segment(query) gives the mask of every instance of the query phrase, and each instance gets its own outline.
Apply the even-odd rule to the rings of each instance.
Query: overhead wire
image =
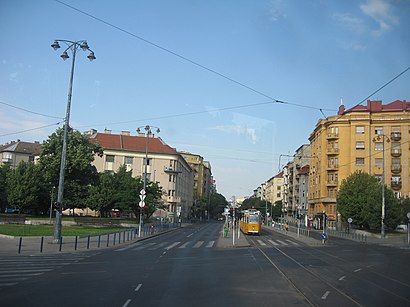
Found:
[[[291,105],[306,108],[317,110],[322,110],[335,111],[332,109],[320,108],[311,106],[294,103],[276,99],[271,96],[245,84],[217,71],[189,58],[169,49],[151,41],[141,36],[124,29],[116,25],[94,15],[86,12],[78,8],[59,0],[53,0],[56,2],[69,8],[93,19],[117,30],[135,38],[148,44],[163,51],[181,59],[187,62],[207,71],[227,80],[251,91],[275,102],[275,103]]]
[[[63,119],[65,118],[54,116],[53,116],[41,113],[32,111],[27,109],[12,105],[3,101],[0,101],[0,104],[2,104],[15,109],[23,111],[29,113],[45,117],[57,119]]]

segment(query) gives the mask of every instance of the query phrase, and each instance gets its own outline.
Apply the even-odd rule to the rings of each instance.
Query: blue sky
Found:
[[[61,125],[65,114],[71,62],[60,60],[61,49],[55,52],[50,46],[54,39],[86,40],[98,59],[90,63],[82,51],[77,53],[71,112],[71,126],[81,131],[111,129],[115,134],[125,130],[135,133],[136,128],[147,124],[160,127],[162,140],[178,150],[200,154],[211,163],[218,191],[226,196],[249,196],[255,188],[278,172],[280,155],[293,155],[298,146],[308,142],[309,135],[320,118],[335,114],[342,98],[347,108],[354,106],[410,66],[410,0],[315,0],[309,1],[287,0],[261,0],[255,1],[233,0],[217,1],[175,0],[108,1],[100,0],[66,0],[62,2],[51,0],[0,0],[0,144],[19,139],[27,141],[43,141]],[[386,103],[399,99],[410,100],[410,72],[408,71],[372,97]],[[282,156],[281,164],[288,161]]]

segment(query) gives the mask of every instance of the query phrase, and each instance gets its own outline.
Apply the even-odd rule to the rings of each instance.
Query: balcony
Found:
[[[338,180],[328,180],[326,183],[327,186],[333,186],[333,187],[338,185]]]
[[[338,170],[338,164],[330,164],[327,166],[327,170],[331,171],[332,170]]]
[[[330,155],[338,155],[339,153],[339,148],[328,147],[327,150],[327,154]]]
[[[391,155],[394,157],[400,157],[401,155],[401,149],[399,148],[392,148],[391,151]]]
[[[402,184],[401,180],[395,180],[393,181],[392,179],[391,184],[391,188],[395,190],[397,190],[401,189],[402,185]]]
[[[164,169],[165,173],[179,173],[181,172],[177,170],[171,166],[165,166]]]
[[[337,139],[339,138],[338,133],[328,133],[327,135],[327,139],[329,140],[333,139]]]
[[[391,135],[391,140],[396,141],[400,141],[401,139],[401,132],[392,132]]]
[[[400,173],[402,170],[402,166],[399,164],[392,164],[391,169],[392,173]]]

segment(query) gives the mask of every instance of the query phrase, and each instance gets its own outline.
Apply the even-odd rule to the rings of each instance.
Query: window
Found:
[[[364,166],[364,158],[356,158],[356,166]]]
[[[109,163],[113,163],[114,161],[115,156],[113,155],[107,155],[106,158],[106,162]]]
[[[356,144],[356,149],[359,150],[363,150],[365,149],[365,145],[364,141],[357,141]]]
[[[125,157],[125,164],[130,165],[134,164],[133,163],[133,157]]]
[[[401,146],[399,145],[402,145],[398,142],[394,142],[392,143],[391,152],[393,154],[400,154],[401,152]]]
[[[375,145],[375,150],[379,151],[383,150],[383,142],[376,142]]]
[[[363,126],[356,126],[356,134],[364,134],[365,132],[365,127]]]
[[[383,127],[376,127],[375,130],[375,134],[379,134],[379,135],[383,134]]]

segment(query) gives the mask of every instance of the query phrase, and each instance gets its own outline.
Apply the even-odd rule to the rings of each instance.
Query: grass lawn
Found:
[[[38,225],[16,224],[0,224],[0,234],[12,236],[53,236],[54,232],[54,225]],[[122,231],[126,230],[120,227],[106,228],[100,228],[89,226],[62,226],[62,236],[77,236],[96,235],[106,233],[110,233]]]

